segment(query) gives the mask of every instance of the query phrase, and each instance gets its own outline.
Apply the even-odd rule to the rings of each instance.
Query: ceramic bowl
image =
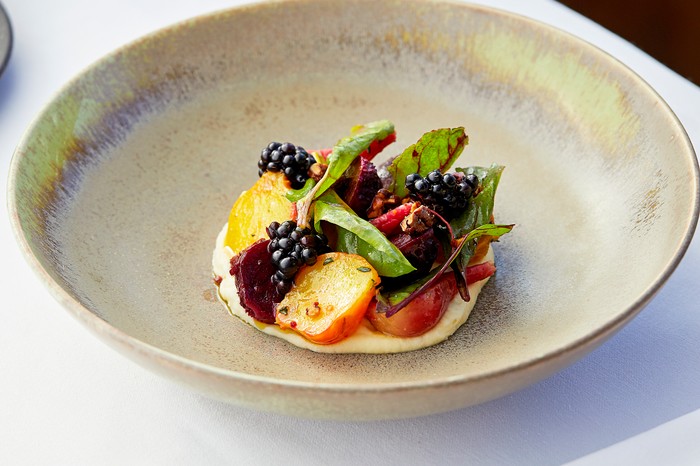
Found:
[[[698,218],[698,166],[684,130],[662,99],[632,71],[598,49],[559,30],[522,17],[486,8],[446,2],[405,1],[393,2],[307,0],[260,4],[200,17],[152,34],[107,56],[70,82],[37,118],[20,143],[11,166],[9,205],[19,244],[44,283],[68,311],[105,342],[142,365],[215,398],[250,407],[308,417],[355,419],[398,418],[451,410],[502,396],[550,375],[592,350],[637,314],[669,277],[687,248]],[[210,267],[214,242],[237,195],[256,180],[258,151],[272,140],[289,140],[310,148],[330,146],[356,124],[386,118],[394,121],[399,135],[394,154],[432,128],[465,125],[471,141],[457,165],[506,164],[497,199],[497,221],[518,225],[496,248],[498,274],[487,284],[468,323],[446,342],[424,350],[392,355],[329,355],[310,352],[265,335],[231,317],[217,300]]]

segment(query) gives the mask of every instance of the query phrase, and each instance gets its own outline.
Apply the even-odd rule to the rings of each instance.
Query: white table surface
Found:
[[[5,212],[0,217],[0,292],[5,300],[0,310],[0,464],[274,464],[284,462],[288,464],[565,464],[700,464],[700,273],[700,246],[694,241],[681,265],[652,303],[628,326],[592,354],[550,378],[502,399],[449,413],[408,420],[363,423],[302,420],[247,410],[207,399],[144,370],[99,342],[49,296],[19,253]],[[10,64],[0,79],[0,197],[5,211],[7,171],[14,148],[34,116],[62,85],[89,64],[114,49],[156,29],[186,18],[241,3],[222,0],[55,0],[2,0],[13,22],[15,42]],[[480,2],[529,16],[571,32],[604,49],[636,71],[658,91],[680,118],[696,148],[700,146],[700,89],[623,40],[559,4],[546,0],[485,0]]]

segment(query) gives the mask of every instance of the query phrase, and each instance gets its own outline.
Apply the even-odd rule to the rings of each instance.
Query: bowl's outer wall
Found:
[[[247,406],[305,416],[361,419],[414,416],[462,407],[506,394],[551,374],[585,354],[634,316],[660,287],[682,257],[698,218],[698,165],[684,131],[662,100],[634,74],[600,51],[572,37],[532,21],[482,8],[438,2],[329,2],[303,1],[262,4],[199,18],[139,40],[96,64],[66,86],[30,128],[13,161],[9,198],[11,214],[24,252],[59,300],[102,339],[144,365],[213,396]],[[446,343],[422,351],[396,355],[317,355],[262,335],[228,316],[216,299],[209,270],[211,248],[236,195],[255,180],[257,151],[272,139],[292,140],[309,148],[329,146],[354,124],[387,117],[396,123],[401,149],[434,127],[466,125],[471,141],[458,165],[500,163],[507,166],[497,198],[497,220],[519,225],[496,247],[498,274],[486,288],[469,322]],[[315,17],[314,34],[303,35],[275,24],[302,24]]]

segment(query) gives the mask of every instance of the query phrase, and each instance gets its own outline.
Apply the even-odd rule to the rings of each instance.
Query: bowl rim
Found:
[[[348,393],[393,392],[434,387],[472,384],[511,375],[521,374],[533,368],[550,369],[547,373],[553,373],[564,364],[593,350],[638,314],[662,287],[676,269],[692,241],[700,213],[700,169],[692,143],[683,125],[665,100],[637,73],[612,55],[592,43],[559,28],[523,15],[493,7],[449,0],[429,0],[429,2],[488,14],[520,22],[532,28],[546,31],[587,48],[609,67],[624,75],[659,104],[659,109],[671,127],[675,127],[685,146],[685,153],[692,167],[692,182],[693,186],[692,213],[687,223],[680,243],[670,259],[636,300],[603,325],[565,345],[532,359],[498,369],[473,375],[457,375],[412,381],[373,383],[339,383],[302,381],[247,373],[223,368],[193,360],[165,350],[132,336],[110,324],[89,310],[75,299],[54,280],[32,252],[19,217],[16,189],[23,154],[40,122],[48,116],[52,104],[82,79],[119,55],[127,52],[142,42],[164,39],[188,27],[225,17],[290,4],[313,4],[324,0],[274,0],[256,2],[201,14],[158,29],[117,48],[81,70],[52,95],[24,132],[13,154],[8,173],[7,204],[11,227],[22,254],[36,275],[59,303],[90,330],[103,338],[110,346],[128,348],[162,365],[173,365],[182,370],[194,371],[236,382],[266,384],[282,387]],[[525,386],[521,383],[514,391]],[[358,4],[364,0],[353,0]]]

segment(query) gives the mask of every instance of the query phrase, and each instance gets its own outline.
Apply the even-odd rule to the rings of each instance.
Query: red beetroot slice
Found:
[[[360,157],[367,160],[371,160],[378,154],[387,146],[392,143],[396,141],[396,131],[381,140],[375,140],[371,142],[369,147],[364,151],[360,154]]]
[[[389,239],[402,253],[411,264],[417,269],[415,275],[423,275],[428,273],[437,257],[439,250],[439,243],[432,228],[419,235],[413,236],[407,233],[401,233]]]
[[[440,244],[432,228],[423,233],[415,236],[405,233],[399,233],[388,239],[393,243],[416,270],[399,277],[383,277],[382,280],[384,287],[390,289],[396,287],[400,287],[414,280],[426,275],[431,269],[440,251]]]
[[[413,203],[409,202],[410,203],[403,204],[389,211],[382,215],[371,220],[370,223],[382,232],[385,236],[389,236],[394,233],[398,229],[401,222],[411,211]]]
[[[483,262],[485,263],[477,264],[472,266],[468,266],[466,270],[466,278],[467,284],[471,284],[482,280],[489,277],[495,273],[496,268],[493,262]]]
[[[266,247],[271,240],[260,240],[249,247],[233,258],[231,262],[231,274],[235,278],[241,306],[245,309],[246,313],[256,320],[270,324],[275,322],[275,305],[282,301],[283,297],[277,290],[271,278],[277,270],[271,262],[271,256]]]
[[[354,212],[360,217],[365,218],[367,211],[371,204],[374,197],[381,186],[377,170],[374,164],[365,158],[359,158],[354,161],[352,166],[348,171],[350,178],[348,185],[343,195],[343,199]]]
[[[387,318],[385,313],[377,312],[375,302],[368,307],[367,316],[371,323],[380,331],[401,337],[411,337],[423,334],[433,328],[441,319],[457,292],[455,279],[453,274],[443,274],[440,278],[409,303],[399,313]]]

